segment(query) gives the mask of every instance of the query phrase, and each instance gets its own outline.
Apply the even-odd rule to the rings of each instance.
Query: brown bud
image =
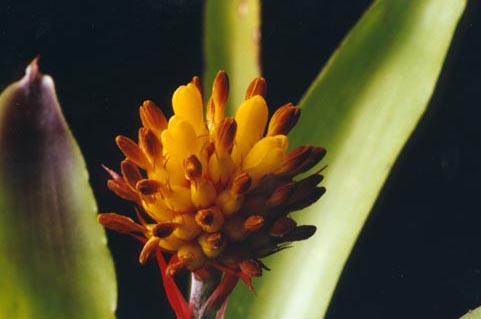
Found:
[[[135,186],[140,179],[142,179],[142,176],[139,171],[137,167],[134,163],[129,160],[125,160],[121,162],[121,171],[124,178],[127,183],[135,190]]]
[[[287,158],[278,171],[279,174],[286,174],[290,176],[296,175],[295,172],[297,172],[299,168],[311,155],[313,148],[312,146],[301,146],[294,149],[287,154]]]
[[[264,219],[262,216],[256,215],[252,215],[248,217],[244,223],[244,227],[246,230],[251,232],[256,231],[262,228],[264,224]]]
[[[272,227],[269,232],[270,235],[274,237],[281,237],[291,232],[296,228],[297,224],[293,219],[286,217],[279,217],[274,223]]]
[[[301,180],[296,183],[296,192],[300,192],[301,193],[306,192],[315,187],[323,180],[323,175],[317,174],[313,174]]]
[[[214,80],[212,91],[212,99],[215,107],[215,111],[214,118],[216,124],[219,121],[224,117],[224,107],[227,101],[228,96],[229,92],[229,83],[227,75],[224,71],[219,71],[216,76]]]
[[[284,209],[284,213],[286,213],[302,209],[311,205],[314,203],[325,193],[326,189],[323,187],[316,187],[304,192],[298,192],[296,191],[287,203]]]
[[[191,180],[191,181],[201,177],[202,173],[202,165],[198,158],[194,155],[191,155],[185,159],[183,163],[186,179]]]
[[[325,149],[321,147],[314,147],[311,152],[309,156],[298,168],[293,171],[291,176],[292,176],[305,172],[309,170],[321,161],[322,159],[326,154],[326,149]]]
[[[219,124],[216,134],[215,143],[215,148],[222,152],[231,153],[234,141],[237,128],[237,124],[233,118],[224,118]]]
[[[291,129],[295,126],[299,118],[300,114],[300,108],[290,103],[284,105],[277,109],[270,120],[268,129],[267,136],[274,136],[280,134],[287,135]]]
[[[250,83],[246,91],[245,98],[245,100],[249,99],[255,95],[259,95],[265,97],[266,91],[266,82],[264,78],[262,77],[257,77]]]
[[[244,173],[241,173],[235,177],[232,183],[232,189],[231,189],[233,194],[240,195],[246,193],[249,189],[251,185],[251,177],[246,172],[242,172]]]
[[[160,239],[161,238],[155,237],[151,237],[145,244],[139,256],[139,263],[144,264],[147,260],[153,251],[154,252],[160,246],[158,246]]]
[[[262,269],[261,265],[257,261],[253,259],[249,259],[249,260],[242,261],[239,265],[241,271],[249,277],[258,277],[262,275]]]
[[[316,229],[316,227],[312,225],[303,225],[295,228],[294,230],[282,237],[281,242],[285,242],[298,241],[305,240],[311,237],[315,233]]]
[[[294,182],[290,182],[281,185],[275,189],[275,190],[269,198],[267,202],[270,207],[276,207],[281,205],[289,199],[289,198],[292,194],[295,188],[295,184]]]
[[[124,136],[117,136],[115,140],[118,146],[128,159],[132,161],[136,165],[144,169],[149,167],[147,158],[143,152],[137,144],[132,140]]]
[[[131,218],[114,213],[103,213],[98,215],[97,219],[99,223],[105,227],[116,231],[120,233],[141,233],[146,229],[138,224],[134,222]]]
[[[144,101],[142,106],[140,106],[139,111],[140,116],[142,124],[145,128],[151,129],[155,132],[159,134],[167,128],[167,120],[163,113],[159,107],[155,105],[155,103],[149,100]]]
[[[124,199],[137,202],[139,201],[139,198],[138,193],[135,192],[126,182],[122,180],[121,182],[111,179],[112,180],[108,180],[107,184],[108,188],[118,196]]]
[[[136,188],[141,194],[146,195],[152,195],[156,193],[160,190],[161,186],[161,185],[158,181],[147,179],[143,179],[139,181],[138,181],[136,185]]]
[[[170,236],[177,227],[178,226],[176,223],[170,222],[160,222],[162,223],[158,223],[153,227],[152,232],[152,233],[155,237],[164,238]]]
[[[142,128],[139,131],[139,142],[142,149],[149,159],[152,164],[154,164],[162,159],[162,145],[160,141],[153,131],[149,129]]]

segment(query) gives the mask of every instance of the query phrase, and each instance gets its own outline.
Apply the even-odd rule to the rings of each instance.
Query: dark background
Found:
[[[479,1],[470,1],[458,29],[430,106],[397,162],[371,214],[343,273],[326,318],[456,318],[471,308],[481,304],[481,131],[479,116],[481,76],[481,18]],[[121,134],[134,137],[139,124],[137,112],[139,104],[145,99],[153,99],[169,113],[171,94],[178,85],[188,82],[193,75],[202,73],[202,2],[190,0],[12,2],[2,0],[0,7],[0,88],[21,77],[28,62],[39,53],[41,69],[54,77],[65,115],[86,159],[100,211],[132,212],[130,205],[111,194],[106,187],[107,176],[100,167],[102,162],[116,169],[122,157],[114,143],[114,136]],[[341,40],[372,1],[367,0],[345,1],[278,1],[263,1],[262,51],[263,73],[269,84],[268,100],[271,106],[298,100]],[[130,238],[108,232],[110,245],[116,263],[119,288],[118,318],[172,318],[154,262],[141,267],[137,261],[140,245]]]

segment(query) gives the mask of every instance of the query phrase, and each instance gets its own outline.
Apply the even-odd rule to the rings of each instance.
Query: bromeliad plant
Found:
[[[138,136],[138,144],[125,136],[118,136],[116,142],[126,157],[121,166],[122,176],[107,168],[112,178],[107,184],[118,196],[137,203],[139,224],[127,217],[113,213],[99,214],[99,222],[116,231],[131,234],[145,242],[139,260],[143,264],[150,254],[159,249],[173,255],[165,269],[161,265],[161,270],[171,276],[183,269],[193,272],[193,279],[196,283],[190,297],[190,307],[184,304],[183,298],[175,287],[166,286],[170,298],[182,301],[172,305],[179,318],[191,318],[210,318],[215,316],[239,278],[253,291],[251,278],[260,276],[262,269],[268,269],[260,259],[286,248],[290,242],[307,239],[315,233],[315,225],[298,226],[288,214],[308,206],[321,197],[325,189],[318,186],[323,176],[316,172],[299,181],[293,181],[294,177],[311,169],[324,157],[325,151],[322,147],[300,146],[287,153],[288,141],[287,134],[297,122],[300,112],[299,108],[289,103],[279,108],[273,115],[268,125],[268,109],[265,99],[265,79],[255,78],[248,87],[244,101],[238,109],[235,118],[225,117],[224,110],[228,95],[228,82],[226,74],[221,71],[216,76],[204,119],[201,87],[197,76],[188,84],[177,89],[173,95],[172,102],[175,115],[167,121],[161,110],[150,101],[146,101],[140,108],[141,127]],[[217,284],[213,278],[221,279],[218,270],[224,273],[221,283]],[[143,214],[147,215],[149,222],[144,221]]]
[[[138,144],[124,137],[117,138],[117,143],[127,158],[121,165],[122,176],[111,170],[110,188],[120,196],[136,203],[139,208],[138,223],[120,215],[108,214],[100,215],[101,224],[133,235],[146,244],[139,255],[142,263],[155,251],[170,301],[179,318],[205,318],[222,317],[226,298],[239,278],[251,286],[251,278],[259,275],[265,264],[274,268],[254,284],[258,296],[248,293],[239,285],[229,299],[226,318],[318,318],[324,315],[336,283],[354,242],[395,159],[423,112],[432,93],[457,22],[465,6],[465,0],[377,0],[347,37],[299,103],[303,116],[289,135],[289,145],[322,145],[329,151],[324,160],[330,165],[325,187],[329,190],[323,199],[296,215],[296,222],[305,225],[315,225],[319,231],[307,242],[267,258],[262,258],[283,248],[286,242],[310,237],[315,231],[315,226],[298,226],[286,213],[313,203],[324,191],[317,186],[321,178],[319,168],[296,180],[294,176],[314,166],[324,154],[324,149],[313,147],[287,148],[287,134],[297,120],[299,108],[287,104],[275,112],[264,136],[267,119],[263,79],[259,77],[259,45],[260,5],[258,0],[232,1],[211,0],[206,3],[205,29],[206,83],[215,82],[204,120],[202,112],[202,90],[197,78],[176,91],[173,98],[174,118],[168,122],[151,101],[140,108],[142,123]],[[0,255],[10,257],[0,259],[0,317],[71,318],[109,318],[114,316],[115,283],[112,262],[107,253],[105,235],[95,222],[95,203],[88,185],[85,164],[60,112],[51,79],[40,74],[34,61],[23,79],[5,90],[0,99]],[[176,287],[172,275],[184,269],[194,272],[190,306]],[[231,75],[230,97],[226,114],[236,114],[234,119],[223,116],[227,95],[227,79],[224,73],[216,74],[221,68]],[[159,249],[174,256],[167,265]],[[255,77],[244,100],[242,92]],[[235,113],[232,106],[241,105]]]

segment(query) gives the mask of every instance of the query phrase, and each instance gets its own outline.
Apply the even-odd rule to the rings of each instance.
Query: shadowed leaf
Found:
[[[25,77],[9,86],[0,96],[0,256],[0,318],[26,318],[47,319],[56,318],[101,319],[114,318],[117,294],[114,269],[110,254],[107,248],[104,230],[96,221],[96,204],[89,184],[87,171],[80,151],[67,126],[57,100],[52,77],[40,75],[35,59],[27,69]]]

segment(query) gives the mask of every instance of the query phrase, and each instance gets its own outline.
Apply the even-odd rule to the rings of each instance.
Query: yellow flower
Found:
[[[268,124],[268,108],[264,97],[266,84],[264,78],[257,78],[248,87],[245,98],[234,118],[225,117],[224,110],[228,95],[228,81],[225,73],[221,70],[214,81],[212,95],[207,104],[205,119],[203,113],[203,96],[198,77],[194,77],[191,82],[178,88],[173,95],[172,104],[175,115],[167,121],[161,110],[150,101],[145,101],[140,108],[141,126],[137,142],[119,135],[115,140],[126,158],[121,164],[121,176],[106,167],[112,178],[108,183],[109,188],[119,196],[136,203],[139,209],[137,213],[140,223],[136,223],[130,218],[113,213],[99,215],[100,223],[117,231],[131,234],[146,242],[139,258],[142,264],[156,248],[174,255],[166,271],[171,275],[181,269],[196,271],[208,265],[234,273],[249,283],[251,277],[260,275],[264,266],[260,259],[284,248],[293,241],[306,239],[315,233],[315,226],[298,226],[289,214],[310,205],[321,197],[326,189],[317,186],[323,178],[319,171],[300,181],[293,181],[294,176],[313,168],[326,153],[322,147],[302,146],[289,151],[287,134],[296,123],[301,110],[290,103],[279,107]]]

